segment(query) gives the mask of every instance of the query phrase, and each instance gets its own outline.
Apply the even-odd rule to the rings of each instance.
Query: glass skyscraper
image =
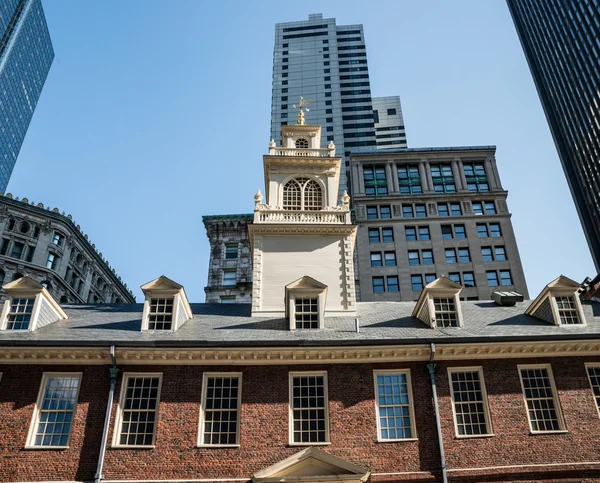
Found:
[[[597,270],[600,270],[600,0],[507,0],[508,5],[535,82],[590,249]]]
[[[18,155],[50,68],[54,58],[54,53],[42,6],[41,0],[0,0],[0,192],[5,192]]]
[[[273,69],[271,120],[271,139],[281,142],[281,124],[296,124],[298,111],[292,107],[301,97],[314,100],[306,117],[306,124],[323,126],[323,148],[331,141],[335,142],[337,155],[344,156],[346,168],[341,171],[340,192],[347,189],[346,172],[349,166],[349,153],[374,150],[381,142],[383,148],[401,148],[407,146],[399,97],[382,98],[381,125],[377,125],[380,121],[374,118],[374,102],[371,93],[363,28],[361,24],[338,26],[334,18],[324,19],[322,14],[310,14],[308,20],[276,24]]]

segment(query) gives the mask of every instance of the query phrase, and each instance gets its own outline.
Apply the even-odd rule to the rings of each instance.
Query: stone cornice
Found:
[[[291,348],[269,347],[245,348],[143,348],[116,346],[116,356],[118,365],[267,365],[373,363],[429,361],[431,349],[427,343],[414,345],[347,347]],[[442,361],[583,356],[600,356],[600,339],[594,340],[560,341],[440,344],[436,346],[435,361]],[[0,364],[41,364],[86,365],[111,364],[109,347],[88,348],[82,347],[56,347],[52,348],[34,347],[0,347]]]
[[[332,224],[272,224],[265,224],[257,223],[248,226],[248,232],[257,235],[269,234],[272,235],[295,235],[300,233],[309,234],[332,235],[349,235],[355,233],[357,228],[356,225]]]

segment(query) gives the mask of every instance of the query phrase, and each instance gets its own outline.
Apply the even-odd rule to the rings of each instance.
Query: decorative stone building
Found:
[[[502,186],[496,164],[494,145],[477,147],[424,148],[394,149],[354,154],[351,159],[351,184],[355,218],[358,225],[357,250],[357,285],[360,301],[416,300],[426,284],[443,275],[464,286],[463,297],[473,300],[489,300],[495,290],[514,291],[528,297],[527,287],[507,203],[508,192]]]
[[[130,303],[135,301],[135,297],[95,247],[82,232],[79,226],[74,223],[71,216],[60,213],[57,208],[52,209],[46,208],[41,202],[35,205],[25,198],[18,200],[8,194],[0,197],[0,285],[4,284],[24,276],[28,276],[42,284],[60,303]]]
[[[248,224],[253,222],[254,214],[239,214],[237,215],[214,215],[202,217],[210,244],[210,254],[207,285],[205,289],[207,303],[250,303],[252,294],[252,269],[250,247],[248,232]]]

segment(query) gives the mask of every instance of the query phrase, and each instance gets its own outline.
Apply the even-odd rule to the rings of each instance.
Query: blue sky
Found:
[[[561,273],[579,281],[595,271],[531,76],[506,6],[503,0],[349,1],[262,2],[178,0],[43,0],[56,56],[7,191],[70,213],[139,298],[140,285],[164,273],[184,286],[191,301],[204,301],[209,252],[202,214],[251,213],[255,190],[263,188],[262,159],[269,141],[272,58],[275,23],[305,19],[313,12],[336,18],[338,24],[364,24],[372,92],[374,96],[401,95],[409,147],[496,145],[498,166],[504,187],[509,190],[508,202],[531,296]]]

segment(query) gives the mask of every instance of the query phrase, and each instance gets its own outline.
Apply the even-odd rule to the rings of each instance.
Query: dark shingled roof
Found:
[[[464,323],[464,328],[432,329],[421,321],[411,316],[415,302],[365,302],[356,304],[361,331],[356,334],[354,317],[329,317],[325,319],[325,330],[290,331],[284,318],[263,318],[251,317],[251,306],[243,304],[191,304],[194,317],[186,322],[175,332],[141,332],[142,304],[63,305],[69,318],[30,332],[0,331],[0,346],[62,345],[79,346],[104,346],[111,344],[134,346],[191,347],[276,346],[302,346],[400,344],[486,341],[588,339],[600,337],[600,304],[592,301],[582,302],[587,325],[556,326],[524,314],[531,301],[522,302],[513,307],[501,307],[490,301],[461,301]]]

